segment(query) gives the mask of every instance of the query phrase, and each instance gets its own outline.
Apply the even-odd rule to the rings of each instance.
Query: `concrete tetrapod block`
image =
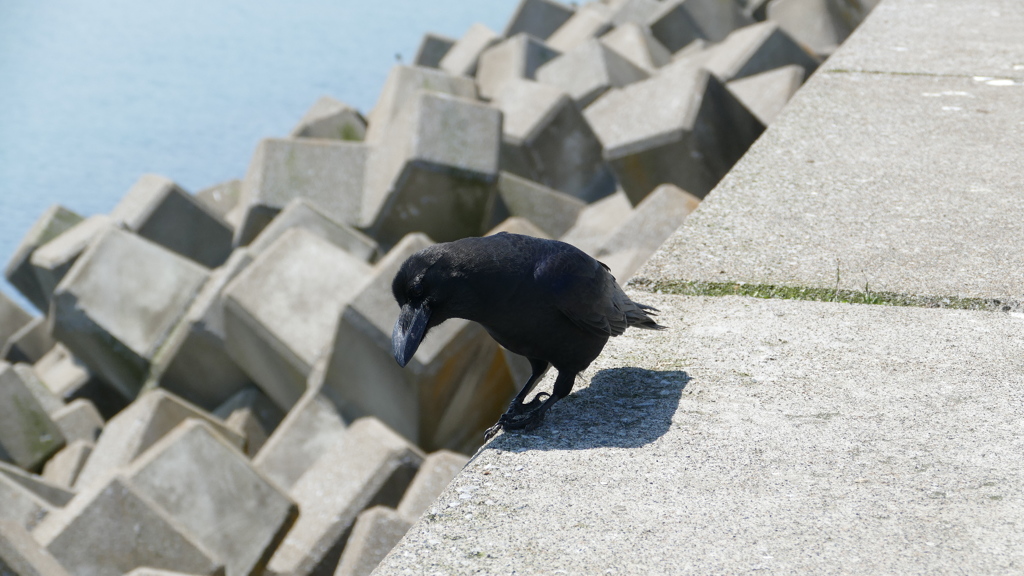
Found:
[[[119,576],[141,566],[169,569],[210,576],[224,573],[224,568],[202,544],[188,534],[186,527],[167,515],[156,503],[144,496],[123,478],[118,477],[93,490],[79,494],[64,510],[50,515],[33,531],[33,535],[62,565],[72,567],[76,574],[87,574],[99,576]]]
[[[240,450],[244,447],[244,438],[211,415],[163,390],[158,389],[142,395],[126,409],[106,423],[93,452],[75,483],[76,490],[88,489],[104,483],[114,474],[127,465],[179,424],[189,418],[202,419],[215,428],[219,434]]]
[[[227,351],[260,388],[283,409],[290,409],[305,391],[307,378],[318,357],[329,344],[342,309],[365,285],[370,275],[370,266],[322,238],[300,228],[287,231],[224,289],[224,317]]]
[[[66,505],[73,497],[74,493],[38,475],[27,472],[22,469],[10,464],[0,462],[0,475],[24,488],[54,508],[60,508]]]
[[[86,440],[77,440],[68,444],[48,460],[43,469],[42,477],[53,484],[64,488],[71,489],[94,448],[94,443]]]
[[[215,561],[225,566],[227,576],[246,576],[260,572],[281,539],[294,522],[298,512],[297,506],[273,484],[257,473],[243,454],[229,444],[204,422],[197,420],[187,420],[149,449],[123,473],[139,495],[150,499],[167,515],[184,528],[187,534],[203,545]]]
[[[145,174],[137,181],[110,213],[112,220],[138,235],[209,268],[220,266],[227,258],[231,251],[232,228],[191,195],[168,178],[153,174]]]
[[[799,65],[788,65],[737,80],[730,81],[726,85],[739,101],[759,119],[766,126],[770,123],[801,86],[805,78],[805,70]]]
[[[74,400],[61,408],[51,413],[51,417],[61,430],[68,443],[83,440],[94,443],[98,437],[104,425],[104,420],[93,403],[86,399],[79,398]]]
[[[237,393],[215,410],[213,414],[224,421],[225,425],[234,430],[246,439],[245,452],[249,457],[255,456],[265,443],[268,437],[281,422],[285,415],[277,405],[255,386],[250,386]]]
[[[614,194],[603,199],[588,205],[582,210],[574,226],[561,236],[560,240],[571,244],[592,256],[596,253],[609,234],[627,220],[632,210],[629,199],[621,189]]]
[[[290,492],[300,506],[300,517],[272,557],[267,569],[268,574],[303,576],[315,573],[329,574],[335,568],[357,515],[367,507],[375,505],[395,506],[425,457],[417,448],[375,418],[364,418],[353,423],[341,440],[332,446],[299,480]]]
[[[477,102],[422,90],[393,122],[386,140],[374,150],[369,162],[364,216],[370,235],[385,247],[393,245],[409,232],[421,231],[442,242],[482,233],[495,195],[494,186],[499,168],[502,116],[498,110]]]
[[[442,71],[418,66],[410,66],[398,64],[392,68],[382,88],[376,104],[369,115],[369,123],[365,139],[368,144],[378,144],[384,141],[390,125],[402,110],[418,98],[421,90],[443,93],[470,99],[476,99],[476,86],[474,81],[469,78],[454,76]]]
[[[0,474],[0,500],[3,504],[0,508],[0,521],[10,521],[30,530],[37,526],[53,509],[51,505],[39,496],[16,481],[4,474]]]
[[[591,38],[543,66],[537,72],[537,81],[562,89],[571,96],[579,109],[585,108],[610,88],[625,86],[649,77],[648,73],[595,38]]]
[[[39,317],[31,320],[10,336],[0,350],[0,359],[13,363],[23,362],[28,363],[35,363],[54,347],[56,343],[50,334],[45,317]]]
[[[648,27],[630,22],[618,26],[613,30],[601,37],[599,41],[625,58],[641,69],[649,73],[653,72],[671,61],[671,54],[653,35]]]
[[[601,143],[570,97],[560,89],[528,80],[513,80],[504,84],[492,103],[504,113],[501,162],[502,169],[588,202],[604,197],[615,190],[614,176],[602,156]]]
[[[491,99],[503,83],[514,78],[524,78],[533,79],[538,68],[558,56],[560,52],[549,47],[542,42],[526,33],[520,33],[490,47],[481,54],[476,75],[476,80],[480,96],[486,99]]]
[[[520,217],[509,217],[487,232],[484,236],[488,236],[504,232],[514,234],[518,234],[547,239],[552,239],[546,233],[527,219]]]
[[[366,121],[358,111],[343,103],[329,96],[323,96],[315,102],[299,122],[290,135],[294,138],[317,138],[350,141],[363,141],[366,130]]]
[[[104,383],[97,377],[63,345],[58,343],[35,364],[33,368],[38,378],[48,389],[68,403],[80,398],[86,399],[93,403],[104,419],[108,419],[125,407],[129,402],[120,393]]]
[[[245,246],[294,198],[305,198],[333,220],[355,225],[360,209],[365,166],[368,149],[363,143],[316,139],[285,139],[271,138],[262,140],[257,147],[243,182],[239,205],[243,215],[234,238],[235,245]]]
[[[612,24],[617,27],[626,24],[637,24],[646,26],[650,20],[652,16],[659,12],[664,6],[664,2],[657,0],[622,0],[609,3],[612,13]]]
[[[378,247],[376,242],[351,226],[332,220],[308,201],[302,198],[295,198],[260,233],[247,248],[253,256],[257,256],[274,242],[288,229],[298,227],[322,237],[344,250],[366,262],[374,262],[378,255]]]
[[[312,374],[306,391],[273,432],[252,460],[254,467],[266,477],[286,489],[290,489],[306,470],[345,434],[346,423],[339,413],[337,408],[322,392],[322,373],[326,364],[326,356],[319,361]]]
[[[423,234],[411,234],[405,238],[376,265],[372,279],[344,310],[335,334],[324,379],[324,392],[341,408],[343,416],[350,421],[365,415],[375,416],[426,450],[445,448],[470,451],[480,444],[482,431],[490,426],[503,411],[516,391],[500,349],[478,324],[458,319],[449,320],[432,330],[405,369],[398,366],[391,350],[391,335],[398,310],[390,290],[393,278],[406,257],[433,243]]]
[[[663,67],[652,78],[607,93],[583,112],[604,147],[604,154],[623,189],[635,206],[659,184],[672,183],[702,199],[713,188],[765,128],[709,71],[682,60]]]
[[[336,570],[333,576],[368,576],[393,547],[398,543],[412,525],[412,521],[404,517],[393,509],[385,506],[375,506],[360,513],[357,517]]]
[[[743,78],[787,65],[796,64],[804,70],[805,77],[813,73],[819,63],[818,59],[798,44],[775,23],[769,21],[748,26],[734,31],[725,40],[711,48],[712,53],[702,66],[717,76],[719,80],[726,81]]]
[[[243,247],[235,250],[224,265],[214,270],[184,315],[171,331],[151,362],[144,389],[162,387],[207,410],[212,410],[251,383],[249,376],[236,364],[226,349],[223,313],[223,288],[253,261],[250,250]]]
[[[509,38],[521,33],[526,33],[538,39],[545,40],[566,21],[571,17],[574,12],[573,8],[552,0],[521,0],[503,32],[503,36]]]
[[[106,215],[91,216],[67,229],[67,230],[35,250],[30,257],[30,264],[37,278],[41,292],[46,304],[43,310],[49,311],[49,304],[53,293],[57,286],[89,244],[104,232],[115,227],[112,220]]]
[[[612,28],[611,15],[607,9],[603,9],[603,4],[587,4],[577,10],[573,16],[555,31],[547,40],[548,45],[553,49],[564,53],[572,51],[582,44],[603,34]]]
[[[624,286],[627,281],[664,242],[674,232],[682,225],[687,216],[699,206],[701,200],[671,184],[665,184],[657,188],[633,209],[629,217],[607,236],[595,255],[597,259],[608,265],[619,284]]]
[[[21,386],[28,390],[35,398],[41,408],[48,414],[52,415],[57,411],[64,407],[64,403],[61,398],[54,393],[39,379],[32,366],[24,363],[18,363],[13,365],[13,369],[16,378],[20,380]],[[6,363],[0,362],[0,366]]]
[[[5,294],[0,293],[0,346],[4,346],[9,339],[20,331],[33,320],[33,316],[22,308]]]
[[[695,40],[702,39],[712,42],[720,42],[736,29],[752,24],[753,20],[743,12],[739,5],[733,1],[709,0],[672,0],[665,2],[659,11],[651,16],[648,22],[654,36],[671,52],[675,53]]]
[[[868,14],[878,0],[773,0],[767,4],[766,13],[768,20],[776,22],[789,34],[800,43],[809,47],[818,55],[823,58],[831,55]]]
[[[70,576],[69,572],[39,544],[25,528],[18,523],[0,520],[0,574],[7,576]]]
[[[441,60],[447,53],[455,43],[455,39],[442,35],[431,33],[426,33],[423,37],[415,55],[413,62],[416,66],[428,68],[437,68]]]
[[[64,445],[65,439],[59,427],[50,417],[44,407],[30,388],[31,383],[27,383],[24,377],[10,364],[0,361],[0,460],[11,462],[27,470],[39,470],[47,459]]]
[[[4,270],[4,276],[16,289],[38,309],[45,312],[48,308],[48,300],[45,296],[31,265],[30,258],[34,251],[82,220],[80,215],[59,205],[54,205],[47,209],[33,225],[26,234],[8,262]]]
[[[446,450],[442,450],[427,455],[415,477],[407,489],[400,503],[397,508],[397,512],[409,520],[414,521],[427,511],[448,485],[470,460],[467,456]]]
[[[501,40],[500,36],[481,23],[474,23],[467,31],[448,51],[438,64],[438,68],[454,76],[473,76],[476,71],[478,58],[483,51]]]
[[[491,221],[501,221],[510,216],[524,218],[539,228],[549,238],[559,238],[574,225],[580,214],[587,205],[579,199],[551,189],[534,182],[507,172],[503,172],[499,174],[498,189],[498,201],[495,206],[495,215]]]
[[[126,398],[135,398],[145,379],[151,361],[169,332],[183,315],[209,275],[208,270],[196,263],[132,233],[110,228],[92,243],[57,287],[52,301],[53,334],[94,372]]]
[[[208,211],[216,215],[234,231],[239,223],[239,215],[236,209],[240,198],[242,181],[238,179],[232,179],[195,192],[194,198],[206,207]]]

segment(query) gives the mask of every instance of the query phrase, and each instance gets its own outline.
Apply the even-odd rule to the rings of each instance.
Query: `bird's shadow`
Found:
[[[539,427],[532,431],[506,431],[482,448],[518,452],[529,450],[577,450],[600,447],[634,448],[648,444],[663,436],[670,428],[684,389],[692,379],[685,371],[659,371],[625,367],[600,370],[592,379],[588,387],[580,389],[555,404]]]

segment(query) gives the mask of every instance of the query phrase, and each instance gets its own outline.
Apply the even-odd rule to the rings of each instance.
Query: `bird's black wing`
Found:
[[[534,280],[560,311],[579,328],[597,335],[617,336],[623,333],[629,325],[625,308],[629,307],[627,303],[635,306],[621,290],[606,266],[579,250],[573,248],[549,252],[537,262],[534,272]]]

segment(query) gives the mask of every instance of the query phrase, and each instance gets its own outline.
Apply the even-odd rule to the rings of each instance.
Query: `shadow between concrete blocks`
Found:
[[[579,389],[555,404],[547,414],[543,423],[533,431],[506,431],[483,448],[512,452],[521,452],[531,450],[578,450],[604,447],[635,448],[651,443],[665,434],[670,428],[683,391],[692,378],[684,371],[659,371],[630,367],[599,370],[588,387]]]

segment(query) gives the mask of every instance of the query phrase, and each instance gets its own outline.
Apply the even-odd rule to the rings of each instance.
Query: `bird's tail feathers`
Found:
[[[656,316],[659,310],[651,306],[633,302],[635,308],[630,308],[625,311],[628,326],[635,327],[643,329],[658,330],[666,329],[666,327],[657,323],[651,316]]]

